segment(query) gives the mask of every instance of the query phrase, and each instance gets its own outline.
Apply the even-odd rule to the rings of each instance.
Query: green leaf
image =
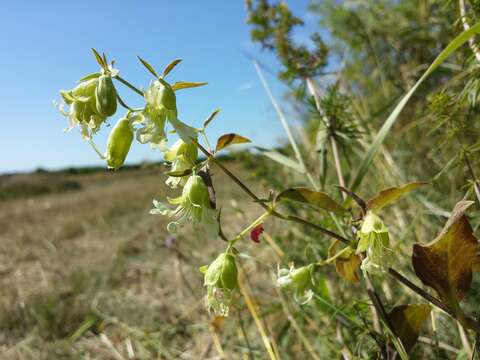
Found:
[[[220,111],[220,109],[215,109],[217,110],[213,111],[205,121],[203,125],[204,130],[205,129],[213,119],[217,116]]]
[[[209,84],[206,82],[185,82],[179,81],[181,82],[175,82],[171,87],[174,91],[183,89],[192,88],[203,86]]]
[[[155,69],[154,69],[152,65],[145,60],[143,59],[139,56],[136,57],[139,59],[139,60],[150,73],[157,78],[159,78],[159,76]]]
[[[464,214],[467,208],[474,203],[471,201],[460,201],[456,205],[442,231],[432,242],[426,245],[418,244],[413,245],[412,263],[416,274],[425,285],[435,289],[441,300],[455,312],[460,311],[459,304],[460,300],[464,297],[470,288],[472,279],[472,267],[474,266],[479,248],[478,242],[468,221]]]
[[[306,171],[304,167],[295,160],[288,157],[278,152],[279,151],[265,149],[258,147],[256,147],[263,155],[280,164],[291,168],[295,170],[300,173],[305,173]]]
[[[92,52],[93,52],[98,64],[104,69],[107,69],[108,66],[104,61],[102,57],[97,51],[96,49],[92,48]]]
[[[401,341],[406,351],[409,352],[416,342],[419,336],[420,331],[424,323],[427,319],[431,310],[430,306],[423,304],[412,304],[408,305],[401,305],[394,308],[388,315],[391,324],[392,324],[394,333]]]
[[[162,78],[163,78],[168,75],[175,66],[179,64],[182,60],[183,59],[175,59],[165,67],[162,73]]]
[[[356,191],[366,175],[371,164],[374,158],[380,149],[381,146],[401,112],[417,89],[430,74],[441,65],[446,58],[447,58],[461,46],[477,33],[480,33],[480,22],[477,23],[468,30],[464,31],[453,40],[447,46],[437,57],[413,87],[403,97],[384,123],[367,152],[359,167],[350,187],[351,191]]]
[[[409,192],[414,190],[421,186],[428,184],[427,182],[411,182],[399,187],[393,187],[383,190],[378,194],[367,202],[367,207],[372,210],[379,210],[388,205],[394,203]]]
[[[249,139],[242,136],[234,133],[229,133],[231,134],[225,134],[218,138],[216,148],[216,152],[220,151],[220,150],[232,145],[237,144],[245,143],[249,143],[251,142]]]
[[[300,187],[295,188],[291,188],[283,191],[276,197],[276,201],[279,201],[283,199],[287,199],[296,201],[308,204],[320,209],[332,212],[341,213],[347,211],[344,207],[334,200],[326,193],[313,190],[306,188]]]

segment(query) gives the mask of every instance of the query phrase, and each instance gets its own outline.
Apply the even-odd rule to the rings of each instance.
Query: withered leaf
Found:
[[[352,247],[351,251],[348,251],[335,259],[335,267],[338,274],[349,283],[356,283],[360,282],[359,269],[361,262],[361,258],[356,254],[354,249]],[[333,257],[337,251],[337,247],[340,243],[339,240],[334,240],[329,249],[329,258]]]
[[[378,210],[397,201],[402,197],[408,193],[416,189],[421,186],[429,184],[425,182],[411,182],[399,187],[393,187],[383,190],[378,194],[367,202],[367,207],[372,210]]]
[[[394,308],[388,315],[391,324],[392,324],[394,333],[401,341],[406,351],[409,352],[416,342],[423,324],[427,319],[431,310],[430,306],[423,304],[411,304],[407,305],[401,305]]]
[[[225,134],[218,138],[216,147],[216,151],[218,151],[231,145],[251,142],[249,139],[242,136],[234,133],[229,133],[231,134]]]
[[[478,251],[478,242],[468,221],[464,214],[467,208],[474,203],[470,201],[460,201],[456,205],[442,231],[432,242],[426,245],[416,244],[413,245],[412,263],[416,274],[424,284],[436,290],[441,299],[449,306],[453,309],[458,308],[458,303],[465,295],[470,288],[472,279],[472,267]]]

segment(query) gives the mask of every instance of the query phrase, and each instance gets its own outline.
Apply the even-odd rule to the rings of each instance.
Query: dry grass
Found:
[[[228,322],[215,321],[204,309],[202,278],[197,268],[210,261],[224,246],[220,240],[205,239],[202,235],[188,230],[176,239],[165,232],[165,218],[148,215],[152,199],[165,197],[166,190],[162,168],[109,173],[105,172],[75,175],[61,174],[35,174],[8,179],[8,186],[30,184],[25,193],[0,202],[0,277],[2,292],[0,296],[0,358],[5,359],[182,359],[217,358],[223,354],[228,358],[241,358],[249,352],[256,354],[254,358],[264,358],[265,352],[247,313],[240,314],[251,338],[247,346],[235,310]],[[228,203],[235,199],[238,209],[224,212],[225,221],[235,225],[225,229],[230,233],[239,230],[242,223],[257,216],[259,211],[255,206],[243,201],[237,189],[231,186],[221,174],[214,174],[219,200]],[[46,188],[50,182],[66,182],[78,184],[70,191],[49,191],[32,194],[28,189],[33,187]],[[270,247],[263,247],[267,257],[272,258]]]

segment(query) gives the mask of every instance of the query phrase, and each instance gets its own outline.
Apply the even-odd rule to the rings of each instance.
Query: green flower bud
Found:
[[[119,120],[114,127],[111,132],[108,139],[106,156],[108,167],[112,169],[116,170],[122,166],[130,149],[131,144],[133,139],[133,130],[130,124],[130,120],[126,117]]]
[[[389,243],[389,236],[388,229],[378,215],[369,210],[366,215],[358,235],[359,240],[356,251],[358,253],[366,252],[366,256],[362,262],[361,267],[363,271],[374,274],[385,272],[392,262],[393,255],[393,251],[388,247]]]
[[[283,268],[278,270],[277,279],[277,286],[285,289],[292,290],[294,295],[294,299],[299,303],[304,304],[311,300],[313,296],[313,289],[312,291],[313,284],[312,277],[313,265],[309,265],[295,269],[292,265],[290,269]]]
[[[180,139],[168,150],[164,154],[164,158],[172,163],[171,166],[171,171],[174,172],[181,173],[192,168],[195,164],[198,154],[197,147],[193,143],[187,144]],[[167,178],[166,183],[169,187],[175,188],[179,185],[185,185],[188,178],[188,176],[172,176]]]
[[[98,79],[98,84],[96,88],[95,93],[96,109],[99,114],[106,117],[111,116],[116,113],[117,107],[117,94],[112,79],[110,75],[101,75]]]

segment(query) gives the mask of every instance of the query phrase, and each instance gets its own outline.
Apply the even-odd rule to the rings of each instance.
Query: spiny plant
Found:
[[[283,3],[271,8],[262,0],[256,9],[251,3],[252,23],[259,22],[262,30],[254,35],[268,47],[289,48],[297,59],[287,58],[285,62],[289,80],[295,74],[309,89],[325,133],[325,142],[331,149],[343,199],[324,193],[297,151],[296,160],[269,153],[282,164],[299,172],[310,186],[291,187],[260,196],[220,161],[217,154],[232,145],[250,143],[249,139],[231,132],[218,138],[215,148],[211,147],[206,130],[219,111],[214,111],[199,129],[180,120],[176,99],[179,90],[206,85],[199,82],[168,82],[165,77],[180,63],[179,59],[171,61],[160,74],[146,59],[138,59],[154,78],[144,91],[123,78],[105,54],[92,50],[101,70],[83,77],[74,89],[60,92],[63,102],[59,107],[69,121],[69,129],[77,128],[110,169],[117,170],[124,164],[134,140],[160,150],[171,167],[165,183],[173,189],[181,187],[181,196],[154,201],[150,214],[166,216],[170,219],[166,229],[174,234],[189,223],[205,232],[211,240],[222,239],[218,244],[218,255],[210,264],[202,267],[208,309],[217,315],[226,316],[237,301],[240,287],[238,261],[240,241],[248,236],[257,243],[268,219],[273,218],[302,226],[306,234],[317,233],[332,241],[325,257],[310,252],[302,266],[292,264],[278,269],[276,283],[279,288],[290,292],[297,303],[304,304],[319,299],[324,281],[323,272],[326,266],[334,266],[339,276],[348,283],[360,284],[369,297],[373,310],[369,320],[363,314],[355,319],[341,311],[334,315],[354,323],[354,330],[370,336],[377,345],[378,358],[390,359],[397,355],[404,359],[408,357],[433,306],[443,311],[461,324],[464,328],[480,334],[480,322],[472,314],[466,313],[460,304],[470,290],[473,272],[479,270],[478,243],[465,212],[474,203],[463,199],[455,205],[442,231],[428,244],[414,243],[411,259],[414,273],[425,286],[434,290],[436,296],[420,287],[394,268],[395,251],[392,245],[388,219],[383,210],[414,190],[426,186],[425,182],[417,181],[381,190],[369,200],[364,199],[357,191],[394,122],[418,87],[446,58],[480,30],[480,24],[476,24],[459,35],[441,52],[424,74],[400,101],[366,150],[362,161],[351,177],[348,188],[343,176],[337,145],[342,130],[352,140],[359,134],[349,125],[340,126],[334,116],[350,114],[348,107],[338,106],[339,95],[335,87],[322,99],[312,78],[323,63],[318,54],[311,60],[306,49],[296,46],[288,35],[293,25],[299,23]],[[244,191],[264,212],[234,236],[226,236],[210,170],[212,165],[216,166]],[[386,278],[404,285],[423,299],[424,303],[387,306],[374,279]],[[110,117],[116,114],[118,104],[127,111],[110,131],[105,154],[99,150],[93,139]],[[144,107],[132,108],[118,95],[114,80],[136,93],[144,100]],[[329,226],[318,225],[318,213],[312,218],[302,217],[304,207],[319,210],[322,215],[332,219]],[[178,134],[179,140],[169,147],[170,134]],[[288,52],[276,49],[282,57]],[[366,357],[372,355],[360,352],[359,356]],[[274,30],[282,27],[284,35]]]

